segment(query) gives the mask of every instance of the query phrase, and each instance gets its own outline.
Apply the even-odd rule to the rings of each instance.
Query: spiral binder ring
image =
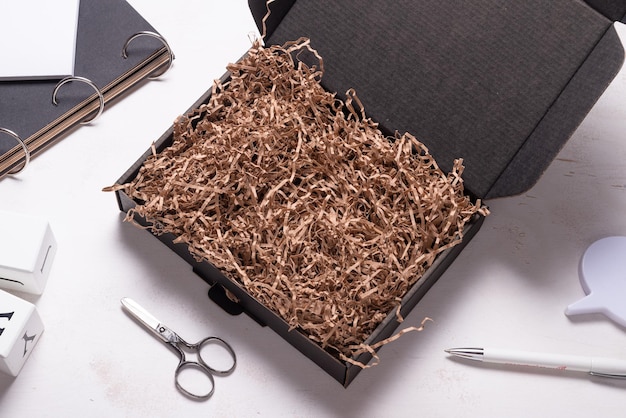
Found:
[[[25,142],[14,132],[8,129],[0,127],[0,132],[4,133],[14,138],[21,146],[24,152],[25,156],[24,163],[19,169],[9,172],[9,174],[16,174],[22,171],[26,168],[30,161],[31,156],[28,148]]]
[[[131,41],[139,37],[143,36],[147,36],[155,38],[161,41],[167,50],[169,57],[169,63],[166,69],[155,75],[148,77],[150,79],[155,79],[161,76],[167,72],[172,67],[175,57],[172,50],[166,40],[160,35],[156,33],[149,31],[140,31],[128,38],[124,45],[122,52],[122,56],[124,59],[128,58],[127,49]]]
[[[104,97],[102,93],[98,87],[90,80],[86,78],[77,76],[70,76],[61,80],[56,86],[53,92],[52,99],[53,104],[56,105],[58,104],[56,97],[57,93],[61,86],[67,83],[74,81],[79,81],[87,84],[95,90],[98,95],[99,101],[99,107],[98,111],[95,116],[90,119],[85,121],[81,121],[81,124],[87,124],[93,121],[99,117],[102,113],[104,109],[105,101]]]

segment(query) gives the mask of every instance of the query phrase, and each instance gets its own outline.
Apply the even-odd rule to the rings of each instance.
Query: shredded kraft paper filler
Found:
[[[134,180],[126,184],[104,188],[108,191],[122,190],[138,204],[126,214],[129,221],[136,213],[150,222],[153,234],[171,233],[198,259],[212,263],[269,309],[341,360],[367,367],[351,359],[365,351],[371,352],[404,334],[424,327],[409,327],[372,346],[363,342],[390,312],[399,312],[401,298],[431,265],[439,253],[461,242],[464,225],[476,214],[488,215],[488,208],[464,194],[462,160],[456,160],[451,173],[442,172],[426,147],[409,133],[384,135],[376,123],[368,118],[354,90],[347,91],[345,101],[322,88],[323,61],[305,37],[283,45],[265,47],[257,40],[243,59],[227,67],[230,76],[226,82],[214,82],[209,101],[174,122],[173,144],[158,154],[155,148]],[[298,58],[302,52],[316,57],[316,65],[306,65]]]

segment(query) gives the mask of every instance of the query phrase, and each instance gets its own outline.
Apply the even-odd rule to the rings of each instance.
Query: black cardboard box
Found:
[[[249,5],[261,32],[266,31],[266,44],[279,44],[305,36],[324,59],[325,73],[322,82],[326,90],[338,92],[339,97],[350,88],[355,88],[368,116],[379,123],[384,132],[410,132],[426,145],[444,171],[450,171],[455,158],[463,158],[465,187],[470,197],[486,199],[519,194],[533,186],[622,66],[624,51],[613,25],[613,20],[624,19],[626,2],[559,0],[548,2],[537,0],[511,1],[481,0],[472,2],[434,1],[387,1],[277,0],[268,4],[272,14],[266,19],[266,0],[249,0]],[[362,369],[336,358],[288,324],[209,263],[195,261],[184,244],[174,244],[175,235],[165,234],[156,236],[191,265],[196,273],[211,285],[210,297],[232,313],[245,312],[262,325],[267,325],[346,387]],[[465,228],[463,242],[441,254],[430,269],[403,297],[401,315],[406,316],[442,274],[481,226],[483,218],[479,215]],[[373,344],[390,336],[398,325],[395,312],[391,312],[364,343]],[[117,182],[122,185],[133,179],[152,151],[148,150]],[[117,191],[119,208],[125,212],[136,205],[123,191]],[[171,128],[154,144],[158,152],[171,145],[173,137]],[[223,297],[225,288],[239,299],[237,306]],[[208,101],[211,89],[207,90],[190,109]],[[365,352],[354,360],[366,364],[373,356]],[[136,218],[137,222],[146,225],[145,220]]]

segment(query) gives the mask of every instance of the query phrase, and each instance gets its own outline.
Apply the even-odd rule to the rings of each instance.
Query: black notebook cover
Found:
[[[163,42],[152,37],[142,36],[135,39],[128,45],[126,60],[121,54],[128,38],[141,31],[156,31],[147,21],[124,0],[81,0],[80,4],[76,46],[75,75],[89,79],[102,91],[107,101],[121,92],[115,90],[130,88],[121,84],[140,66],[145,66],[149,62],[147,73],[139,77],[143,79],[162,64],[152,62],[155,56],[162,56],[165,49]],[[93,88],[84,83],[72,82],[63,85],[59,90],[56,97],[58,105],[52,104],[52,95],[58,80],[40,81],[0,81],[0,127],[13,131],[27,144],[32,157],[42,151],[66,131],[80,122],[69,120],[68,113],[91,97],[90,103],[97,110],[98,97]],[[24,161],[24,152],[18,142],[9,135],[0,132],[0,177],[21,167]],[[51,125],[56,125],[54,134],[49,134]]]

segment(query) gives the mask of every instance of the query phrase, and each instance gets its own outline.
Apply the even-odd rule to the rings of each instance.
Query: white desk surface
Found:
[[[175,254],[148,233],[123,222],[113,194],[100,191],[113,183],[224,71],[225,65],[241,56],[249,46],[248,34],[256,30],[245,1],[181,1],[131,0],[132,4],[169,40],[177,58],[173,69],[159,81],[150,82],[109,108],[93,125],[79,128],[36,159],[22,174],[0,181],[0,209],[47,217],[60,245],[45,292],[39,297],[25,296],[37,306],[47,329],[17,379],[0,375],[0,417],[116,416],[323,417],[423,416],[428,417],[597,417],[624,416],[626,405],[626,381],[596,378],[581,374],[493,366],[450,360],[442,350],[453,346],[480,345],[574,354],[626,357],[626,330],[597,314],[571,320],[563,314],[566,306],[584,296],[578,277],[578,262],[587,245],[608,235],[626,235],[626,71],[621,72],[535,187],[523,195],[489,201],[492,212],[475,238],[406,319],[405,326],[418,325],[425,315],[434,319],[422,333],[409,333],[380,351],[381,364],[362,372],[347,390],[268,328],[263,328],[245,315],[230,317],[206,297],[208,286]],[[188,340],[195,341],[207,335],[221,336],[232,344],[238,354],[239,365],[233,375],[216,379],[216,392],[208,402],[194,402],[177,393],[172,380],[177,357],[121,311],[120,297],[131,296]],[[619,24],[620,35],[626,40],[626,30]]]

